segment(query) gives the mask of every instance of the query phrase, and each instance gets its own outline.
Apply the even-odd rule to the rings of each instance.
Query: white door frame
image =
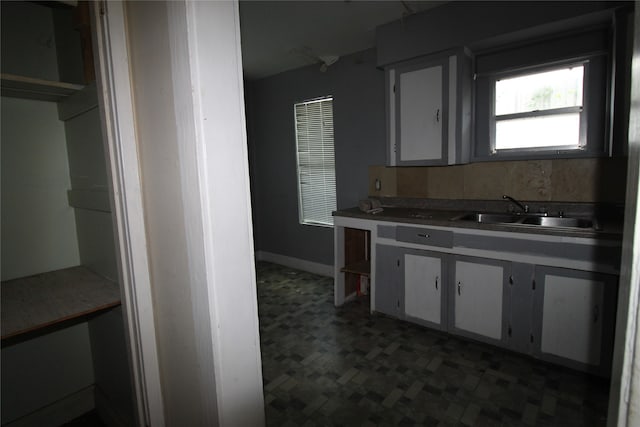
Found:
[[[164,426],[164,415],[149,268],[138,155],[136,147],[136,137],[126,33],[126,25],[123,4],[119,1],[92,3],[92,35],[96,60],[96,74],[103,131],[108,159],[108,170],[113,190],[112,203],[117,242],[119,273],[130,359],[138,425],[160,427]]]
[[[636,0],[635,7],[633,54],[631,76],[631,104],[629,122],[629,139],[624,228],[621,266],[613,364],[612,369],[610,392],[608,422],[608,427],[640,426],[640,209],[640,187],[639,183],[640,177],[640,1]]]
[[[188,424],[264,426],[264,409],[257,306],[240,42],[238,1],[200,2],[184,1],[147,3],[148,11],[168,19],[167,26],[119,1],[93,3],[94,41],[97,58],[98,83],[113,192],[113,208],[117,230],[121,282],[139,424],[159,427],[179,421]],[[170,64],[170,70],[163,69],[165,78],[159,84],[173,92],[173,105],[160,105],[156,113],[153,98],[139,88],[154,91],[154,80],[138,80],[140,86],[132,87],[132,77],[144,78],[157,60]],[[170,175],[154,174],[153,166],[164,165],[165,156],[157,159],[150,155],[157,120],[170,120],[178,135],[160,135],[164,154],[177,155]],[[192,298],[180,301],[180,309],[174,310],[170,300],[176,288],[164,278],[158,265],[179,266],[182,290]],[[161,185],[172,186],[172,195],[180,194],[171,215],[161,215],[151,207],[145,214],[145,203],[157,202]],[[145,35],[150,28],[169,41],[168,49],[150,49],[148,58],[146,47],[155,40],[144,39],[130,45],[136,36]],[[172,251],[154,251],[172,244],[171,235],[182,238],[179,249],[188,254],[188,263],[175,264]],[[170,345],[175,337],[183,338],[193,364],[176,363],[183,348]],[[180,403],[191,398],[198,413],[186,413]],[[201,381],[199,386],[182,382],[185,372]],[[189,333],[173,325],[185,325]]]

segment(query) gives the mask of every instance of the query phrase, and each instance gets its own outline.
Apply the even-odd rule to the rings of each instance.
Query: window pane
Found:
[[[496,96],[495,115],[501,115],[568,107],[582,106],[584,65],[569,68],[504,79],[496,81]]]
[[[580,113],[564,114],[496,121],[496,131],[495,146],[496,150],[507,149],[516,149],[560,146],[579,147]]]
[[[334,152],[332,98],[318,100],[300,103],[294,105],[295,117],[298,170],[299,221],[304,224],[333,225],[332,211],[336,210],[335,183],[335,167]]]

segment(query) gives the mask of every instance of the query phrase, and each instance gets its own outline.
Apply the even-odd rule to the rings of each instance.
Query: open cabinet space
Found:
[[[1,286],[2,304],[2,426],[58,426],[95,408],[106,425],[133,425],[134,413],[128,353],[124,329],[108,180],[95,83],[84,81],[81,36],[74,28],[79,22],[74,16],[75,8],[54,4],[45,5],[25,2],[2,2],[2,157],[2,242]]]

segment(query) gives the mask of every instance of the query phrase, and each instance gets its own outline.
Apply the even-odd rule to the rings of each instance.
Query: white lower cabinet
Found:
[[[611,342],[613,331],[613,319],[615,311],[616,285],[617,278],[613,276],[551,267],[536,267],[536,297],[534,311],[534,326],[539,345],[534,346],[534,351],[539,357],[551,361],[569,364],[575,367],[597,371],[598,367],[609,366]]]
[[[487,259],[455,256],[452,262],[453,278],[450,289],[452,311],[449,317],[450,331],[456,333],[474,338],[496,343],[504,342],[505,318],[504,313],[508,313],[507,304],[506,288],[508,277],[508,263]]]
[[[606,274],[452,254],[437,251],[377,244],[374,311],[461,336],[499,346],[554,363],[604,376],[608,376],[611,365],[617,294],[617,276]],[[432,242],[449,241],[435,239],[436,235],[429,232]]]
[[[408,250],[403,254],[404,294],[405,319],[424,324],[440,329],[445,327],[443,298],[445,294],[443,288],[445,281],[442,255],[422,251]]]

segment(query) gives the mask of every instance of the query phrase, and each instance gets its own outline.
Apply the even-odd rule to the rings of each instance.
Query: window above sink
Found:
[[[476,82],[476,118],[475,139],[472,161],[587,157],[608,156],[610,151],[610,139],[612,66],[611,35],[606,29],[601,28],[570,34],[562,34],[523,45],[511,45],[477,53],[475,69]]]
[[[550,69],[534,70],[517,74],[510,73],[496,78],[493,87],[493,103],[495,112],[492,116],[492,149],[493,153],[505,150],[578,150],[583,148],[585,143],[584,108],[584,76],[588,67],[587,62]]]

